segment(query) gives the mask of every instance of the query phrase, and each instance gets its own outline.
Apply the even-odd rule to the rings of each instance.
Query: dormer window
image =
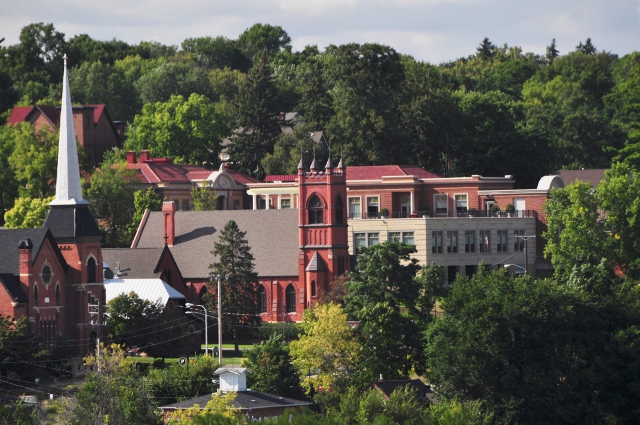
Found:
[[[309,224],[323,224],[323,206],[322,202],[318,197],[314,195],[311,199],[309,203]]]

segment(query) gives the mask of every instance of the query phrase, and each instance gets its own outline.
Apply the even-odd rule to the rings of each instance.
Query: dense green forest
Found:
[[[622,56],[597,48],[591,40],[580,41],[573,52],[559,52],[552,39],[544,56],[524,52],[518,46],[495,45],[488,39],[481,40],[474,55],[438,65],[422,62],[381,44],[354,44],[305,47],[302,51],[293,51],[290,38],[282,27],[257,23],[234,39],[219,36],[187,38],[178,47],[149,42],[132,45],[119,40],[99,41],[84,33],[68,38],[51,24],[37,23],[22,28],[19,44],[0,46],[0,113],[5,121],[13,105],[60,104],[64,53],[68,56],[72,97],[75,103],[106,103],[113,119],[129,121],[126,149],[148,149],[156,156],[171,156],[180,161],[217,165],[220,142],[239,128],[230,150],[236,168],[257,176],[294,171],[301,153],[310,159],[316,150],[308,132],[324,131],[334,156],[344,155],[347,164],[358,165],[399,163],[415,164],[445,176],[480,174],[486,176],[515,175],[518,187],[534,187],[540,177],[554,169],[608,167],[617,155],[634,157],[640,137],[640,52]],[[285,135],[279,129],[280,112],[298,112],[293,133]]]

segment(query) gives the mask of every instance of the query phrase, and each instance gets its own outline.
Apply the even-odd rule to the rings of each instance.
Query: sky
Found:
[[[400,53],[408,54],[419,60],[436,64],[471,55],[482,39],[487,37],[496,45],[520,46],[524,52],[543,53],[554,37],[561,55],[573,51],[578,43],[589,37],[599,51],[605,50],[622,56],[640,49],[640,0],[181,0],[119,0],[99,1],[77,0],[0,0],[0,38],[5,37],[4,46],[18,43],[21,28],[35,22],[53,23],[57,31],[65,33],[67,39],[79,34],[87,34],[98,40],[120,39],[134,45],[144,40],[179,46],[185,38],[220,35],[234,38],[257,22],[281,26],[291,37],[294,50],[301,50],[307,45],[317,45],[321,49],[330,44],[375,42],[391,46]]]

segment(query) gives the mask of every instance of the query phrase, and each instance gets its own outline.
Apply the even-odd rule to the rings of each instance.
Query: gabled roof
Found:
[[[210,252],[219,238],[219,233],[228,221],[235,220],[240,230],[246,232],[246,237],[254,257],[255,269],[259,276],[298,276],[299,235],[298,230],[298,210],[293,209],[273,210],[183,211],[176,211],[175,216],[175,224],[176,234],[174,246],[169,248],[183,276],[187,279],[206,279],[210,271],[208,266],[216,260]],[[143,228],[139,230],[139,240],[135,248],[156,248],[164,246],[164,221],[162,212],[151,212]]]
[[[20,283],[17,277],[12,274],[6,273],[0,273],[0,284],[4,287],[6,291],[10,296],[13,302],[24,303],[28,302],[28,297],[24,293],[21,288]]]
[[[178,299],[183,300],[185,297],[165,282],[160,279],[105,279],[104,284],[107,302],[123,294],[128,294],[132,292],[136,293],[140,298],[153,303],[159,302],[162,306],[166,306],[167,302],[171,299]]]
[[[48,239],[51,246],[56,254],[56,258],[66,272],[67,264],[58,248],[56,241],[54,240],[51,232],[46,228],[38,228],[34,229],[4,229],[0,230],[0,273],[6,273],[19,276],[19,251],[18,247],[21,240],[25,239],[29,239],[33,242],[32,255],[32,260],[35,261],[42,247],[45,240]]]
[[[408,176],[415,176],[419,178],[437,178],[441,177],[417,166],[407,165],[377,165],[375,166],[350,166],[346,167],[346,177],[347,181],[352,180],[379,180],[383,177]]]
[[[25,106],[27,107],[20,106],[14,107],[7,122],[12,125],[25,121],[33,111],[38,110],[55,126],[59,126],[60,116],[60,107],[45,105],[36,105],[34,106]],[[105,104],[92,104],[88,105],[74,106],[73,109],[89,108],[93,108],[93,116],[94,124],[97,124],[104,112],[108,114]],[[109,121],[112,121],[109,116]]]
[[[326,268],[322,258],[319,257],[318,252],[319,251],[315,251],[310,261],[305,270],[305,271],[314,272],[319,272],[326,271]]]
[[[236,398],[231,404],[245,413],[250,410],[254,410],[272,408],[282,408],[302,406],[307,406],[313,403],[305,401],[297,400],[285,397],[281,397],[274,395],[251,390],[242,391],[236,392]],[[202,410],[212,398],[211,393],[206,395],[176,403],[165,406],[161,406],[160,409],[165,410],[187,409],[198,404]]]
[[[159,278],[162,271],[157,269],[157,265],[161,257],[164,248],[139,248],[135,249],[127,248],[102,248],[103,263],[109,265],[109,269],[105,271],[105,278],[111,279],[115,278],[130,279],[144,279]],[[120,274],[115,276],[118,263],[120,263]]]

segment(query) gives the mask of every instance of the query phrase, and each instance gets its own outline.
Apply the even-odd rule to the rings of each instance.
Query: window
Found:
[[[525,236],[525,231],[521,229],[517,229],[519,230],[514,230],[514,252],[523,252],[525,247],[525,241],[523,237]]]
[[[46,288],[51,282],[52,274],[50,266],[48,264],[44,264],[42,268],[41,273],[41,277],[42,281]]]
[[[497,230],[497,239],[498,237],[497,246],[497,252],[508,252],[508,231],[506,230]]]
[[[513,200],[513,204],[516,211],[516,216],[521,217],[525,216],[526,204],[525,198],[514,198]]]
[[[36,307],[38,307],[38,289],[37,285],[34,285],[33,296],[33,305]]]
[[[447,253],[458,253],[458,231],[447,231]]]
[[[368,247],[379,244],[379,233],[377,232],[370,232],[372,233],[367,233],[368,243]]]
[[[465,252],[468,253],[472,253],[476,251],[475,235],[475,231],[465,231]]]
[[[414,238],[414,232],[389,232],[388,235],[388,241],[403,242],[407,244],[414,245],[415,245]]]
[[[448,211],[448,195],[446,194],[436,194],[435,197],[435,213],[438,215],[447,215]]]
[[[447,273],[448,283],[453,283],[456,279],[459,272],[459,266],[448,266],[447,269]]]
[[[443,251],[443,231],[433,231],[432,234],[432,253],[442,253]]]
[[[280,202],[280,208],[283,209],[291,209],[291,199],[281,199]]]
[[[480,230],[479,233],[480,240],[479,243],[479,252],[489,253],[490,251],[490,230]]]
[[[236,200],[238,199],[234,200],[233,201],[233,210],[239,210],[240,208],[240,200]]]
[[[90,283],[96,283],[96,262],[94,258],[90,257],[87,262],[87,282]]]
[[[455,201],[456,213],[460,214],[464,214],[467,213],[468,206],[467,195],[468,194],[459,194],[455,195]]]
[[[263,285],[259,285],[258,288],[257,307],[258,313],[266,313],[267,311],[267,296],[265,287]]]
[[[183,199],[182,202],[182,211],[190,211],[191,209],[191,204],[189,200],[185,199]]]
[[[313,280],[312,279],[311,286],[311,295],[312,297],[316,297],[317,295],[317,286],[315,281]]]
[[[296,292],[293,286],[290,283],[286,289],[285,296],[286,296],[285,301],[285,312],[288,313],[295,313],[296,311]]]
[[[354,233],[354,245],[357,252],[360,247],[369,247],[380,243],[379,232],[362,232],[358,233]]]
[[[379,197],[375,196],[371,197],[367,197],[367,217],[370,218],[375,218],[379,217]]]
[[[338,195],[335,202],[335,214],[336,214],[335,218],[335,222],[338,224],[343,224],[343,205],[341,197]]]
[[[61,305],[61,301],[60,286],[58,283],[56,286],[55,298],[56,300],[56,306],[60,306]]]
[[[471,276],[477,273],[477,265],[466,265],[465,268],[465,272],[466,276]]]
[[[258,209],[266,209],[266,199],[264,198],[258,198]]]
[[[309,224],[323,224],[323,206],[322,202],[318,197],[314,195],[309,202]]]
[[[361,199],[358,197],[350,197],[349,199],[348,197],[349,209],[349,218],[357,218],[355,219],[361,218]]]

